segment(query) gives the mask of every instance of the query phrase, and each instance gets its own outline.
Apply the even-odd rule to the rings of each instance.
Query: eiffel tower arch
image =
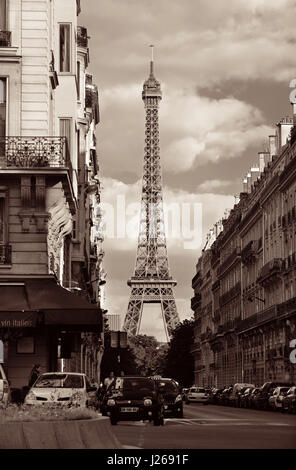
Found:
[[[160,84],[154,76],[153,47],[152,45],[152,59],[150,63],[150,76],[144,83],[142,94],[146,115],[145,146],[140,221],[137,252],[134,276],[127,282],[131,289],[130,298],[124,324],[124,328],[130,336],[139,334],[143,311],[144,303],[156,303],[160,305],[167,341],[169,341],[173,330],[179,322],[179,317],[176,306],[173,289],[177,284],[170,275],[166,242],[163,208],[162,184],[159,139],[159,120],[158,115],[159,105],[162,95]]]

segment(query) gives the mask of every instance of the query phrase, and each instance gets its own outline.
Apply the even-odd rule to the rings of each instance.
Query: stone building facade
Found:
[[[258,166],[250,171],[244,181],[244,191],[240,195],[240,201],[233,208],[228,217],[223,220],[223,229],[209,249],[203,252],[197,264],[197,272],[191,283],[195,293],[191,303],[195,318],[195,340],[192,351],[195,361],[195,381],[196,385],[222,387],[238,382],[246,382],[261,386],[265,381],[274,380],[296,382],[295,365],[290,362],[290,341],[296,338],[296,260],[295,256],[296,190],[296,132],[291,119],[285,118],[277,124],[275,136],[269,136],[269,151],[260,152]],[[205,316],[203,305],[211,305]],[[211,290],[208,289],[207,279],[211,279]]]
[[[5,355],[4,364],[13,388],[21,388],[26,385],[28,375],[33,364],[40,363],[43,371],[60,368],[86,372],[90,378],[99,381],[99,369],[103,348],[102,328],[101,287],[104,283],[102,240],[95,230],[99,224],[100,184],[95,132],[99,119],[98,90],[87,70],[89,62],[89,46],[86,28],[77,25],[81,2],[77,0],[44,0],[0,0],[1,29],[0,34],[0,305],[0,337],[5,341]]]

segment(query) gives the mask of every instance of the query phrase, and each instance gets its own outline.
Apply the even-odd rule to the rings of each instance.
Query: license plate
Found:
[[[135,407],[123,407],[122,409],[121,407],[121,412],[138,412],[139,408]]]

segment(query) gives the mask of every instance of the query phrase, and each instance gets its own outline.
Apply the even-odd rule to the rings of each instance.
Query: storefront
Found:
[[[58,284],[54,276],[33,277],[0,279],[0,338],[4,344],[4,366],[9,380],[13,389],[21,389],[28,385],[28,378],[33,365],[40,364],[41,372],[57,370],[58,365],[59,351],[63,350],[63,341],[67,342],[66,347],[68,352],[80,347],[80,333],[85,332],[101,333],[102,329],[102,312],[95,304],[91,304],[84,298],[70,292]]]

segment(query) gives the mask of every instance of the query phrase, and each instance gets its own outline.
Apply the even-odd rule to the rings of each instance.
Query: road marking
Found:
[[[196,425],[219,426],[223,425],[232,426],[272,426],[295,427],[296,423],[294,424],[265,421],[245,419],[233,418],[218,418],[200,419],[196,418],[182,419],[176,419],[170,418],[172,419],[165,419],[165,425],[181,425],[192,426]]]

